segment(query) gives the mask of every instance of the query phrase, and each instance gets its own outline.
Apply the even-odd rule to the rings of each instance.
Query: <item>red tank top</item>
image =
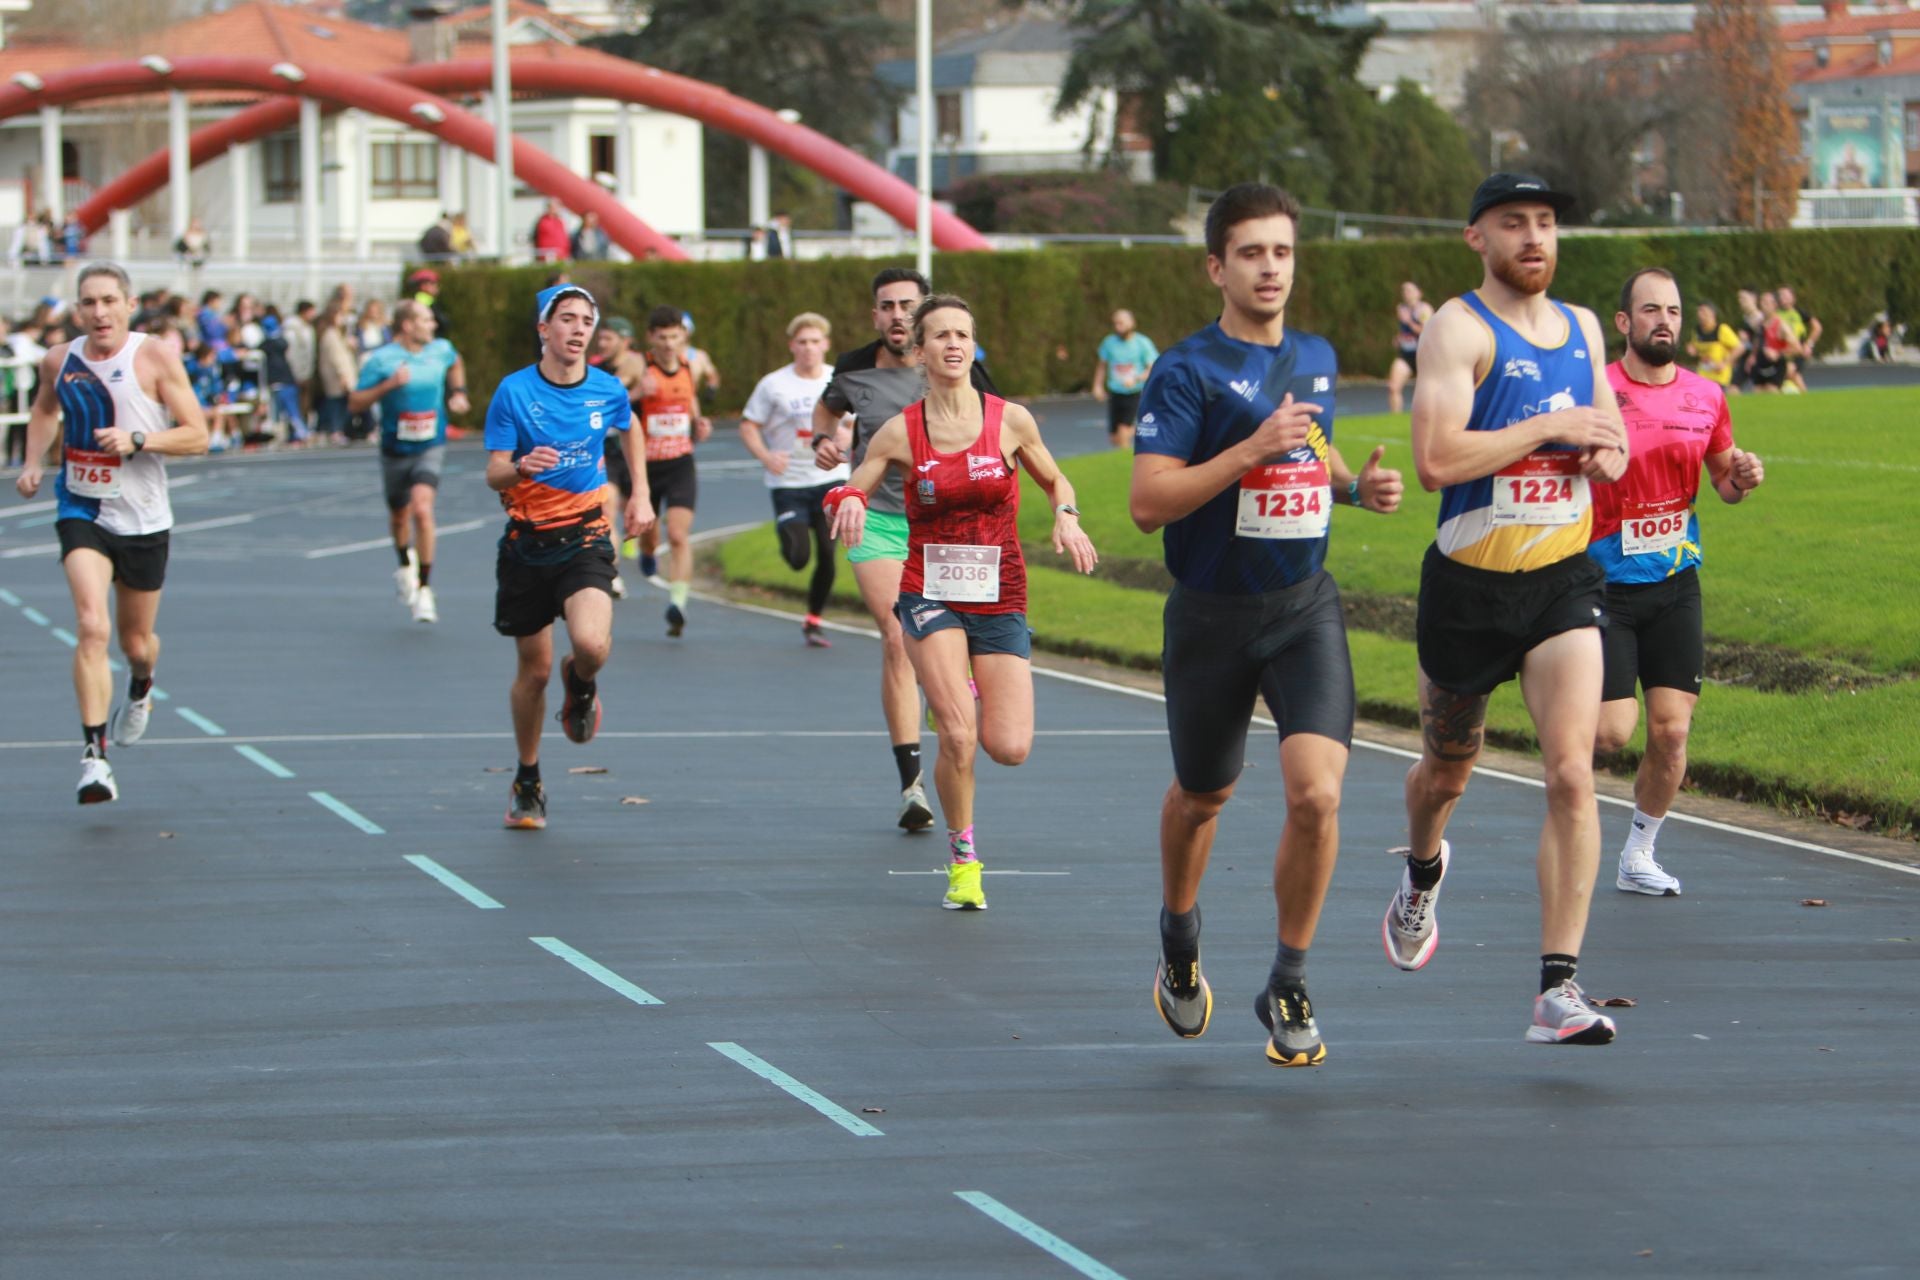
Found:
[[[1015,468],[1005,462],[1000,438],[1005,400],[983,394],[983,424],[979,437],[962,451],[941,454],[932,447],[925,421],[925,400],[910,404],[903,411],[914,464],[907,482],[908,554],[901,581],[902,594],[915,594],[942,601],[957,612],[995,614],[1026,611],[1026,578],[1017,525],[1019,483]]]
[[[665,461],[691,454],[695,448],[692,436],[693,424],[698,415],[696,390],[690,366],[683,361],[673,373],[667,373],[649,356],[647,362],[655,389],[654,394],[644,397],[639,405],[639,415],[645,443],[644,453],[646,461]]]

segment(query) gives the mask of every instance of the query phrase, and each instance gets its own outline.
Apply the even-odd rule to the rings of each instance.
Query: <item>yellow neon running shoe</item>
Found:
[[[949,887],[941,905],[946,910],[987,910],[988,906],[982,887],[982,863],[976,859],[963,863],[949,863]]]

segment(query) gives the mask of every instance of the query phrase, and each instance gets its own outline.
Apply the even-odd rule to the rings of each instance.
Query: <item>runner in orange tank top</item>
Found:
[[[711,434],[711,421],[700,413],[692,367],[686,359],[688,337],[682,312],[670,306],[655,306],[647,317],[649,352],[638,405],[648,483],[658,522],[641,535],[641,576],[653,578],[657,565],[654,558],[659,528],[664,526],[669,546],[667,627],[669,637],[682,634],[691,584],[692,557],[690,540],[698,492],[693,449]]]
[[[1000,765],[1020,765],[1032,749],[1034,717],[1025,575],[1016,527],[1021,465],[1055,505],[1053,545],[1079,572],[1092,572],[1098,556],[1079,524],[1073,489],[1042,441],[1034,418],[1025,408],[975,390],[969,379],[976,352],[973,318],[963,299],[934,294],[915,312],[914,341],[922,352],[929,394],[883,425],[849,482],[826,495],[836,538],[857,547],[865,530],[866,500],[893,467],[906,475],[909,549],[896,608],[908,655],[940,725],[935,781],[952,848],[945,909],[986,910],[973,829],[976,744]],[[969,661],[979,700],[969,688]]]

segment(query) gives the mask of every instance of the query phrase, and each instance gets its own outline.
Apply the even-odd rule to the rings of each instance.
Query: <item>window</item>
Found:
[[[957,92],[947,92],[936,95],[936,110],[935,135],[937,140],[958,140],[963,136],[961,95]]]
[[[396,138],[373,141],[371,145],[371,174],[370,197],[376,199],[436,199],[439,193],[438,142]]]
[[[1905,147],[1909,150],[1920,149],[1920,107],[1909,107],[1906,112],[1905,125]]]
[[[595,133],[589,137],[590,169],[590,176],[597,180],[599,174],[617,174],[617,151],[615,135]]]
[[[296,203],[300,195],[299,141],[296,133],[286,133],[266,138],[261,144],[261,165],[265,203]]]

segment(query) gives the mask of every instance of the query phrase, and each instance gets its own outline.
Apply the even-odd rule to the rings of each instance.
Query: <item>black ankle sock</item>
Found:
[[[1430,860],[1420,860],[1408,855],[1407,864],[1410,880],[1414,889],[1423,892],[1430,890],[1438,884],[1442,876],[1442,862],[1437,851]]]
[[[419,567],[418,581],[420,586],[424,587],[429,585],[432,566],[430,562],[422,562]]]
[[[902,790],[909,788],[922,773],[920,744],[916,741],[910,744],[896,745],[892,747]]]
[[[515,785],[538,784],[541,778],[539,764],[536,762],[532,764],[519,764],[516,772]]]
[[[1282,941],[1278,943],[1275,960],[1270,971],[1269,988],[1275,991],[1303,986],[1306,967],[1307,951],[1290,947]]]
[[[1197,903],[1189,912],[1175,914],[1163,905],[1160,915],[1160,929],[1163,949],[1170,959],[1177,961],[1190,959],[1197,951],[1201,928],[1201,913]]]
[[[128,686],[128,694],[130,699],[136,701],[145,698],[151,689],[153,682],[151,674],[146,677],[131,677]]]
[[[576,667],[570,661],[564,669],[565,683],[569,692],[573,697],[583,700],[593,697],[597,688],[596,680],[579,678]]]
[[[404,569],[409,566],[410,560],[410,547],[403,545],[396,545],[396,550],[400,567]]]
[[[83,725],[83,742],[87,745],[93,746],[100,755],[104,756],[106,752],[106,736],[107,728],[106,724],[94,725]]]
[[[1550,953],[1541,955],[1540,991],[1543,993],[1560,983],[1573,980],[1577,972],[1577,956],[1558,953]]]

